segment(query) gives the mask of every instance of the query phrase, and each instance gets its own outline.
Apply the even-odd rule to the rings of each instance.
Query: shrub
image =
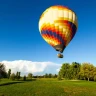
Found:
[[[57,78],[59,79],[57,80],[62,80],[60,75],[59,74]]]

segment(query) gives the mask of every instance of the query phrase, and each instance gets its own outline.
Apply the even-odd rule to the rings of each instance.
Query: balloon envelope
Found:
[[[41,35],[46,42],[56,49],[56,51],[60,51],[62,53],[66,46],[67,46],[74,36],[76,32],[77,28],[77,17],[75,13],[73,11],[66,7],[59,5],[55,5],[57,6],[52,6],[45,10],[41,16],[39,22],[39,30]]]

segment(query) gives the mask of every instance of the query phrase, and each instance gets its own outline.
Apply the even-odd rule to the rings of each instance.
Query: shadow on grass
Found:
[[[15,81],[11,82],[8,82],[0,84],[0,86],[4,86],[14,84],[21,83],[25,83],[31,81],[29,82],[36,81],[36,79],[27,79],[26,81],[22,80]]]
[[[22,82],[5,82],[7,83],[0,84],[0,86],[2,86],[14,84],[19,83],[24,83]]]

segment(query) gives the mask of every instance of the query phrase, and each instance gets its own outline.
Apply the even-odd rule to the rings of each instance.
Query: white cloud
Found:
[[[57,71],[58,73],[60,69],[61,68],[59,68],[55,70]]]
[[[13,61],[2,61],[2,64],[3,62],[6,67],[6,68],[8,72],[9,68],[11,69],[12,73],[16,73],[17,71],[21,72],[21,75],[26,75],[30,72],[34,74],[35,75],[41,75],[47,73],[54,73],[52,74],[58,73],[59,68],[60,70],[61,64],[57,64],[52,62],[36,62],[24,60],[17,60]]]

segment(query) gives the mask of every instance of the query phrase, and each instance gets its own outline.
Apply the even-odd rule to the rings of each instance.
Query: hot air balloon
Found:
[[[39,29],[40,33],[44,40],[54,48],[56,49],[54,50],[61,52],[57,55],[59,58],[63,58],[63,55],[60,53],[63,53],[64,49],[66,48],[69,43],[73,38],[77,30],[77,17],[75,13],[76,12],[74,12],[70,9],[64,6],[58,5],[54,5],[56,6],[52,6],[45,10],[42,14],[39,21]]]

